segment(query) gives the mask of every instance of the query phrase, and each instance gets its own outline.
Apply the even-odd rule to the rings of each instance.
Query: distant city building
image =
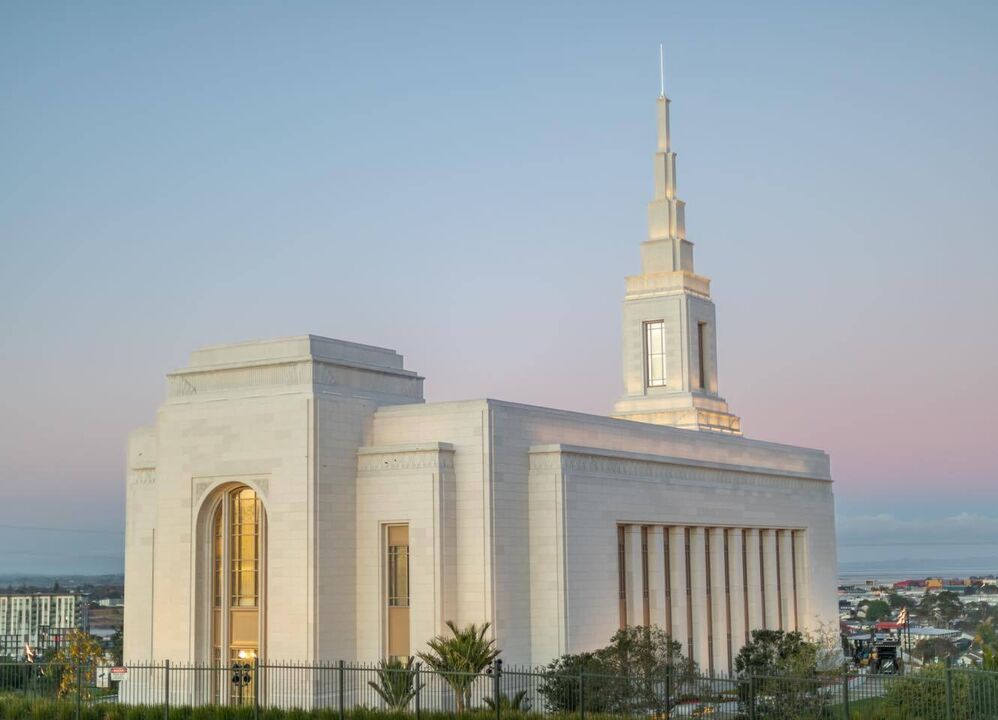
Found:
[[[507,662],[533,664],[603,646],[620,627],[658,625],[668,632],[705,671],[727,672],[753,629],[818,631],[837,622],[834,504],[828,456],[822,451],[742,438],[740,420],[719,394],[715,311],[709,279],[695,272],[669,135],[669,100],[658,99],[658,137],[648,239],[641,245],[642,273],[627,278],[623,317],[623,394],[610,417],[490,400],[424,403],[422,381],[393,350],[313,336],[209,347],[193,352],[189,367],[169,374],[167,399],[152,426],[132,433],[128,447],[124,659],[222,663],[249,658],[369,660],[414,654],[451,622],[487,623]],[[556,334],[558,318],[546,307],[523,321],[548,323]]]
[[[35,649],[46,649],[56,646],[68,632],[74,629],[88,630],[88,600],[86,596],[78,593],[33,593],[29,594],[0,594],[0,656],[19,657],[23,655],[25,643]]]
[[[115,608],[124,606],[124,600],[121,598],[102,598],[96,603],[101,607]]]

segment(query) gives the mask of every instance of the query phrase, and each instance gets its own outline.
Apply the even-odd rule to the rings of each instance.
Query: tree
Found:
[[[485,623],[480,626],[471,623],[461,630],[451,621],[447,621],[447,626],[451,632],[452,637],[436,636],[428,642],[429,652],[419,652],[419,657],[451,686],[455,694],[456,709],[458,713],[463,712],[470,701],[471,688],[478,675],[496,659],[501,652],[495,646],[495,639],[485,639],[490,623]]]
[[[823,689],[822,680],[818,672],[819,645],[807,639],[799,632],[787,632],[780,630],[753,630],[750,643],[742,647],[735,659],[735,667],[740,679],[738,690],[740,703],[744,711],[751,715],[748,705],[754,702],[754,716],[779,720],[818,717],[828,701],[827,691]]]
[[[921,658],[922,662],[928,662],[934,660],[942,660],[948,657],[954,657],[958,654],[953,644],[950,640],[943,638],[923,638],[917,642],[914,649],[914,653]]]
[[[401,712],[405,710],[417,692],[426,685],[422,684],[416,685],[416,670],[413,665],[413,658],[409,657],[404,664],[398,657],[380,660],[377,672],[377,682],[368,680],[368,684],[383,701],[388,709],[393,712]]]
[[[575,712],[579,709],[581,688],[586,710],[597,713],[661,714],[681,695],[693,689],[697,673],[696,664],[683,656],[681,646],[657,626],[639,627],[631,626],[616,632],[607,646],[592,652],[561,656],[547,666],[544,680],[539,688],[549,711]]]
[[[947,625],[962,614],[963,606],[957,594],[951,591],[943,591],[935,594],[927,593],[919,605],[919,614],[936,622]]]
[[[891,606],[887,601],[881,600],[862,601],[859,607],[859,611],[866,620],[872,622],[880,621],[890,617],[892,613]]]
[[[69,632],[59,650],[54,655],[49,668],[60,674],[58,693],[61,697],[94,687],[97,669],[104,661],[104,651],[96,637],[75,628]],[[82,688],[78,684],[78,680],[82,680]]]
[[[119,665],[123,663],[123,629],[120,627],[116,627],[114,633],[111,638],[109,651],[115,664]]]
[[[888,597],[887,602],[892,610],[899,610],[904,608],[913,609],[917,606],[917,603],[912,599],[897,593],[891,593]]]

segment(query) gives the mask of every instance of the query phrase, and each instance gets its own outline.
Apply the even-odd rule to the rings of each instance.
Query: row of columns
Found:
[[[804,530],[783,529],[663,526],[633,524],[620,526],[621,625],[656,625],[664,629],[704,670],[720,673],[730,672],[735,656],[754,629],[802,629],[807,610]]]

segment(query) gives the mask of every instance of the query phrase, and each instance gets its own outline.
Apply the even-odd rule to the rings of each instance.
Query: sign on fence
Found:
[[[111,668],[110,673],[110,679],[116,681],[125,680],[128,671],[126,667],[122,666],[116,666]]]

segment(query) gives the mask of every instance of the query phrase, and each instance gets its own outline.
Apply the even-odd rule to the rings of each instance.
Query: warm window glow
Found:
[[[390,606],[399,607],[409,607],[409,545],[393,545],[388,547],[388,602]]]
[[[648,387],[660,387],[666,385],[666,351],[665,328],[663,321],[645,322],[646,383]]]
[[[210,533],[211,541],[210,583],[211,587],[211,661],[217,665],[251,663],[260,653],[261,633],[263,534],[265,519],[262,504],[253,489],[243,486],[226,491],[218,504],[211,519]],[[243,702],[252,695],[252,681],[247,685],[229,687],[228,683],[215,682],[213,692],[222,697],[229,692],[229,702]]]
[[[234,607],[256,607],[258,602],[259,548],[259,523],[258,500],[255,493],[249,487],[231,494],[231,532],[230,536],[231,550],[230,566],[231,578],[231,602]]]
[[[391,525],[386,527],[386,555],[385,559],[387,622],[387,656],[406,658],[410,653],[410,562],[409,529],[407,525]]]

